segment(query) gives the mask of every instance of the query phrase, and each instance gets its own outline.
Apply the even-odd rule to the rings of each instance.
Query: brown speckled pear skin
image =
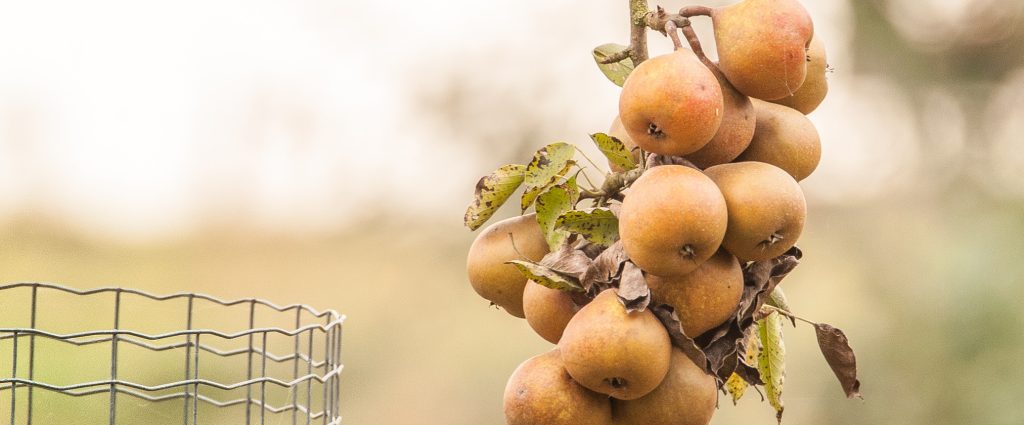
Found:
[[[710,141],[717,131],[722,119],[723,109],[723,95],[717,80],[708,68],[689,49],[679,49],[672,53],[652,58],[638,65],[624,83],[619,100],[619,116],[623,125],[633,142],[648,152],[669,155],[684,155],[697,151]]]
[[[654,305],[665,303],[673,306],[678,315],[684,331],[689,337],[696,337],[721,324],[734,315],[743,292],[743,276],[740,264],[736,258],[724,250],[719,250],[715,255],[706,261],[697,269],[683,276],[666,278],[647,274],[647,282],[651,292]]]
[[[718,186],[728,205],[728,227],[722,246],[741,261],[757,261],[770,259],[782,254],[796,243],[803,229],[806,216],[806,202],[799,184],[785,171],[775,166],[760,162],[751,161],[717,165],[704,171]]]
[[[504,411],[507,425],[612,425],[611,402],[607,396],[590,391],[576,383],[565,370],[557,348],[526,360],[515,370],[507,383],[504,393]]]
[[[703,148],[686,156],[691,162],[702,169],[715,165],[731,162],[747,148],[753,136],[756,123],[754,109],[749,97],[737,91],[719,70],[711,69],[719,82],[723,93],[724,109],[722,121],[716,134]]]
[[[467,272],[471,285],[479,295],[501,307],[514,316],[523,318],[523,292],[527,279],[513,266],[505,263],[512,260],[522,260],[520,254],[533,261],[538,261],[550,251],[534,214],[509,218],[492,224],[480,232],[470,247],[467,259]]]
[[[804,82],[807,72],[806,49],[813,34],[813,22],[804,7],[797,0],[744,0],[738,3],[715,9],[711,13],[721,70],[737,89],[748,96],[766,100],[773,100],[788,96],[796,92]]]
[[[620,140],[628,151],[630,151],[633,155],[634,160],[638,165],[640,162],[640,151],[626,131],[622,124],[620,117],[616,116],[611,125],[607,134]],[[609,161],[609,166],[612,172],[621,172],[625,170]]]
[[[650,392],[660,384],[668,371],[672,347],[667,331],[650,310],[636,311],[629,313],[619,300],[615,289],[606,289],[579,311],[569,322],[558,345],[566,369],[576,382],[591,390],[623,400],[636,399]]]
[[[708,425],[715,411],[718,393],[715,379],[703,371],[678,349],[673,349],[670,369],[666,377],[659,387],[640,399],[628,401],[613,400],[613,414],[616,425]]]
[[[728,216],[725,200],[715,183],[698,170],[680,165],[664,165],[649,169],[632,184],[626,193],[619,215],[620,237],[625,251],[635,264],[648,273],[663,276],[676,276],[685,274],[695,269],[717,251],[725,234]]]
[[[568,292],[546,287],[530,280],[526,285],[523,296],[523,308],[527,322],[536,333],[549,342],[557,344],[567,324],[579,309]]]
[[[736,161],[757,161],[772,164],[784,170],[799,182],[811,175],[818,165],[821,155],[821,145],[819,135],[812,122],[800,112],[786,106],[754,99],[754,107],[757,117],[756,129],[752,141],[746,150],[738,157]]]
[[[807,67],[807,75],[803,84],[793,95],[771,101],[797,110],[806,115],[811,113],[821,104],[828,92],[828,81],[827,77],[828,67],[824,44],[816,33],[812,38],[807,53],[809,60]]]

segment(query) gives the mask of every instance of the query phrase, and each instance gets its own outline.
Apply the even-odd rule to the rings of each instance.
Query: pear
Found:
[[[678,315],[684,331],[689,337],[696,337],[721,324],[735,314],[742,294],[744,285],[742,269],[736,258],[724,250],[719,250],[715,255],[706,261],[697,269],[683,276],[667,278],[649,274],[646,278],[654,304],[668,304],[674,307]]]
[[[646,151],[660,154],[680,156],[697,151],[710,141],[717,131],[722,119],[723,109],[723,97],[721,89],[715,77],[707,67],[689,49],[679,49],[671,53],[649,59],[635,68],[624,83],[619,100],[619,115],[623,125],[633,142]]]
[[[579,309],[569,293],[565,291],[549,288],[529,280],[525,288],[523,296],[523,308],[527,322],[536,333],[549,342],[557,344],[567,324]]]
[[[649,169],[630,186],[623,201],[619,215],[620,238],[625,252],[635,264],[648,273],[663,276],[678,276],[691,272],[718,250],[726,231],[728,216],[725,200],[714,182],[698,170],[680,165],[663,165]]]
[[[828,69],[827,58],[823,42],[816,33],[812,38],[807,53],[808,62],[806,79],[799,89],[792,95],[771,101],[797,110],[806,115],[811,113],[819,106],[826,96],[828,91],[828,82],[827,77]]]
[[[514,266],[505,263],[512,260],[521,260],[525,257],[533,261],[538,261],[550,251],[535,216],[535,213],[506,219],[492,224],[480,232],[470,247],[467,259],[467,272],[471,285],[480,296],[503,308],[510,314],[523,319],[523,292],[527,279]]]
[[[755,115],[753,106],[749,98],[738,91],[725,77],[718,68],[712,65],[708,67],[715,76],[719,83],[723,93],[724,107],[722,121],[718,130],[711,140],[699,150],[686,156],[688,160],[702,169],[715,165],[731,162],[747,148],[753,136],[755,127]]]
[[[710,421],[717,406],[717,385],[714,377],[706,373],[678,349],[672,349],[671,365],[668,373],[664,380],[655,390],[643,397],[635,400],[626,401],[612,400],[615,423],[619,425],[707,425]]]
[[[641,151],[633,141],[624,128],[619,116],[616,116],[611,124],[607,134],[620,140],[628,151],[632,153],[634,161],[638,164],[640,163],[640,159]],[[625,170],[609,161],[609,168],[614,172],[621,172]]]
[[[531,358],[524,362],[514,371],[507,384],[504,393],[504,411],[508,425],[576,425],[580,424],[597,425],[612,425],[611,403],[607,396],[590,391],[576,383],[565,370],[557,348]]]
[[[738,157],[736,161],[757,161],[772,164],[784,170],[799,182],[807,177],[816,169],[821,157],[821,145],[819,135],[812,122],[800,112],[789,107],[754,99],[753,103],[757,118],[756,128],[753,139],[747,149]]]
[[[738,3],[712,10],[711,15],[721,70],[731,83],[741,92],[748,96],[766,100],[779,99],[794,94],[804,82],[807,72],[806,48],[813,34],[813,22],[804,7],[797,0],[744,0]]]
[[[574,380],[588,389],[620,399],[629,400],[644,396],[660,384],[668,371],[670,362],[671,344],[667,331],[650,310],[628,312],[619,299],[615,289],[606,289],[599,294],[570,320],[558,344],[565,367]]]
[[[728,206],[728,226],[722,246],[741,261],[759,261],[773,258],[782,254],[795,244],[802,231],[806,216],[806,202],[800,186],[792,176],[776,166],[760,162],[751,161],[717,165],[704,171],[718,186]]]

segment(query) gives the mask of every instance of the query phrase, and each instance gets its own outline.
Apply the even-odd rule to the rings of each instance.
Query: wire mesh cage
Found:
[[[339,401],[343,316],[332,310],[319,311],[305,305],[280,306],[258,299],[222,300],[195,292],[160,296],[137,290],[111,287],[83,290],[42,283],[19,283],[0,286],[0,424],[9,419],[11,424],[340,424]]]

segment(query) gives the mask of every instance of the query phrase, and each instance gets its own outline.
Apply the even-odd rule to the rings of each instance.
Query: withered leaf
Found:
[[[555,228],[578,234],[592,243],[605,246],[609,246],[619,239],[618,220],[612,211],[606,208],[594,208],[585,211],[575,210],[566,210],[555,220]]]
[[[594,143],[610,162],[624,170],[630,170],[637,167],[632,154],[623,143],[619,139],[604,133],[595,133],[590,136]]]
[[[526,165],[516,164],[507,164],[480,179],[476,185],[474,199],[467,208],[464,218],[464,223],[470,230],[475,230],[484,224],[524,181]]]
[[[742,397],[749,386],[748,382],[737,374],[733,372],[725,383],[725,387],[732,398],[734,405],[736,405],[738,401]]]
[[[590,268],[593,261],[581,250],[573,248],[569,241],[565,241],[558,249],[545,255],[541,260],[539,264],[561,274],[573,277],[578,282]]]
[[[620,300],[626,308],[627,312],[642,311],[646,309],[650,301],[650,291],[645,278],[641,269],[629,260],[623,266],[617,293]]]
[[[621,61],[607,64],[602,63],[605,59],[618,54],[628,49],[630,47],[612,43],[607,43],[594,48],[592,54],[598,67],[605,76],[615,84],[621,87],[634,68],[634,64],[631,58],[627,57]]]
[[[817,323],[815,327],[818,344],[827,362],[840,382],[843,389],[848,398],[863,398],[859,391],[860,383],[857,377],[857,371],[855,354],[850,346],[847,338],[842,331],[827,324]]]
[[[570,232],[556,225],[558,218],[564,213],[572,209],[572,204],[571,195],[567,189],[561,186],[554,186],[538,196],[535,207],[536,213],[536,218],[546,241],[551,251],[557,250],[570,237]]]
[[[506,262],[515,266],[523,275],[537,283],[550,288],[567,291],[581,292],[584,290],[575,277],[553,270],[549,267],[526,261],[515,260]]]
[[[782,316],[776,312],[772,312],[758,322],[758,331],[761,344],[761,351],[758,357],[758,371],[763,382],[769,403],[775,408],[777,420],[780,424],[784,409],[782,395],[785,378],[785,345],[783,339]]]
[[[650,309],[662,323],[666,329],[674,346],[682,350],[695,364],[704,369],[706,373],[712,374],[708,366],[707,358],[704,353],[697,345],[694,340],[685,334],[678,316],[673,307],[667,304],[660,304]]]
[[[524,212],[542,192],[556,183],[560,177],[564,176],[573,164],[572,159],[575,153],[574,146],[564,142],[558,142],[544,146],[536,151],[532,160],[526,167],[524,173],[524,182],[525,188],[521,200],[521,207]]]
[[[620,275],[623,266],[628,259],[622,247],[621,242],[616,242],[599,254],[594,260],[590,269],[584,276],[582,280],[583,286],[589,288],[597,284],[600,287],[608,287],[613,283],[614,279]]]

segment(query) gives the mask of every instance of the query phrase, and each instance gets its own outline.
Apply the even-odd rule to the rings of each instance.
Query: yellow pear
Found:
[[[799,89],[792,95],[771,102],[787,106],[797,110],[804,114],[810,114],[819,106],[826,96],[828,91],[828,81],[827,77],[828,69],[827,59],[824,44],[816,33],[812,38],[807,53],[808,62],[806,79]]]
[[[547,341],[557,344],[567,324],[579,309],[568,292],[546,287],[530,280],[525,287],[523,298],[523,308],[527,322],[535,332]]]
[[[568,324],[558,344],[565,367],[576,382],[591,390],[625,400],[636,399],[648,393],[659,385],[668,371],[672,346],[666,329],[650,310],[628,312],[618,298],[615,289],[606,289],[578,311]]]
[[[706,373],[678,349],[672,349],[671,364],[668,374],[660,385],[650,393],[639,399],[627,401],[613,400],[614,419],[617,425],[704,425],[709,423],[714,413],[717,403],[717,385],[714,377]]]
[[[523,292],[527,279],[513,265],[505,264],[507,261],[527,259],[538,262],[549,250],[535,215],[529,214],[510,218],[491,224],[480,232],[470,247],[467,259],[467,272],[471,285],[480,296],[505,309],[508,313],[520,318],[524,317],[523,306]]]
[[[724,250],[720,250],[697,269],[683,276],[668,278],[647,274],[647,281],[655,305],[665,303],[673,306],[678,315],[684,331],[689,337],[696,337],[724,322],[735,313],[742,295],[744,283],[742,269],[736,258]]]
[[[717,80],[708,68],[689,49],[678,49],[672,53],[652,58],[642,63],[634,69],[624,83],[619,102],[619,116],[624,127],[634,143],[646,151],[666,155],[684,155],[697,151],[710,141],[717,131],[722,119],[723,109],[723,95]]]
[[[514,371],[507,384],[504,393],[504,411],[508,425],[612,425],[611,403],[607,396],[590,391],[576,383],[565,370],[557,348],[526,360]]]
[[[725,200],[714,182],[698,170],[680,165],[663,165],[649,169],[630,186],[623,201],[619,215],[620,238],[625,252],[634,263],[648,273],[663,276],[676,276],[685,274],[695,269],[717,251],[725,234],[728,216]]]
[[[821,157],[821,145],[819,135],[813,124],[808,118],[798,111],[789,107],[754,99],[753,102],[757,117],[756,129],[751,142],[747,149],[738,157],[736,161],[757,161],[772,164],[784,170],[799,182],[807,177],[816,169]]]
[[[718,186],[728,206],[728,226],[722,246],[741,261],[757,261],[770,259],[779,256],[795,244],[801,234],[806,216],[806,202],[802,191],[796,180],[782,169],[766,163],[751,161],[717,165],[704,171]]]
[[[807,71],[806,48],[813,34],[813,24],[806,10],[797,0],[744,0],[738,3],[715,9],[711,14],[721,71],[740,92],[748,96],[766,100],[777,99],[791,95],[799,89],[805,80]]]

